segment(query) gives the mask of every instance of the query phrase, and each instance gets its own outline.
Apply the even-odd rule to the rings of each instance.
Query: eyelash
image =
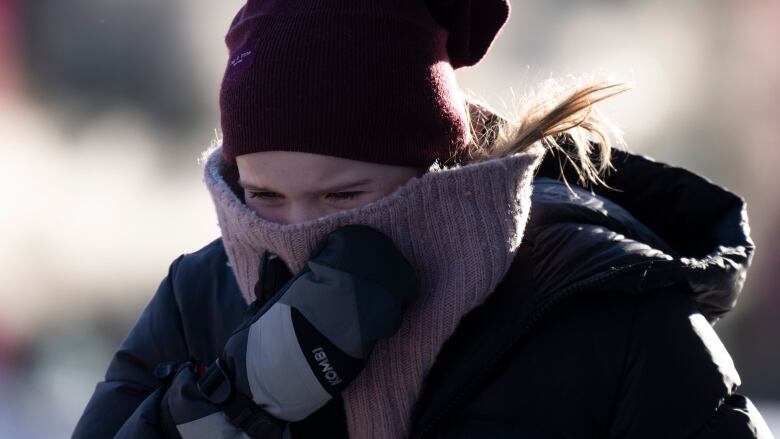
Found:
[[[332,198],[338,201],[344,201],[349,200],[354,198],[362,192],[353,191],[351,192],[339,192],[329,193],[328,197],[335,195],[338,195]],[[270,194],[279,195],[273,192],[249,192],[250,198],[269,199],[278,197],[270,197],[265,194]]]

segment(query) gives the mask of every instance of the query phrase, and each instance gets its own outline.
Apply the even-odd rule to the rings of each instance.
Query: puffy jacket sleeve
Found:
[[[161,362],[186,360],[190,357],[183,331],[179,309],[173,293],[172,280],[181,256],[171,264],[168,274],[162,281],[153,297],[126,338],[114,354],[104,378],[97,386],[78,423],[73,434],[73,438],[105,438],[114,437],[120,429],[130,437],[154,438],[163,436],[158,429],[159,403],[163,392],[153,373],[155,366]]]
[[[647,296],[637,311],[625,360],[620,395],[614,405],[610,437],[652,438],[665,437],[706,439],[725,438],[733,439],[752,438],[768,439],[773,438],[764,420],[747,398],[735,393],[741,381],[730,356],[709,323],[697,310],[692,300],[683,294],[671,292],[658,292]]]

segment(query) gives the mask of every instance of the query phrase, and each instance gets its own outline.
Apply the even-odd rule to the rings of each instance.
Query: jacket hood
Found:
[[[620,234],[623,240],[635,241],[631,244],[624,242],[617,245],[623,258],[628,254],[650,262],[640,281],[642,289],[659,288],[675,284],[683,287],[693,295],[702,313],[712,321],[733,308],[742,289],[754,250],[744,199],[707,179],[684,169],[655,161],[648,157],[620,150],[613,150],[613,170],[604,179],[608,187],[600,185],[588,191],[573,185],[574,193],[559,182],[557,191],[538,184],[545,178],[573,182],[577,180],[575,172],[559,152],[550,151],[546,154],[537,174],[532,221],[547,221],[556,215],[570,217],[573,211],[579,211],[587,223],[603,225]],[[605,256],[600,264],[613,268],[621,264]],[[629,258],[633,264],[638,260]]]

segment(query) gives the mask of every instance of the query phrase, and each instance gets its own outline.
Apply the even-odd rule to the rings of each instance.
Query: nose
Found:
[[[283,218],[285,224],[293,224],[312,220],[327,215],[328,211],[322,207],[317,205],[314,203],[292,203]]]

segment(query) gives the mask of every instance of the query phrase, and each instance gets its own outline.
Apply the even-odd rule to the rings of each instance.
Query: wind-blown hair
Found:
[[[597,103],[628,90],[628,86],[618,83],[600,82],[583,86],[565,86],[558,80],[549,80],[542,83],[539,88],[519,97],[513,95],[513,114],[506,118],[499,116],[484,104],[471,98],[467,99],[470,116],[470,132],[472,141],[467,147],[468,162],[475,162],[504,156],[522,151],[540,141],[545,147],[557,150],[575,169],[581,185],[604,184],[601,176],[611,169],[611,149],[625,147],[621,130],[617,127],[596,108]],[[561,144],[565,139],[566,147]]]

